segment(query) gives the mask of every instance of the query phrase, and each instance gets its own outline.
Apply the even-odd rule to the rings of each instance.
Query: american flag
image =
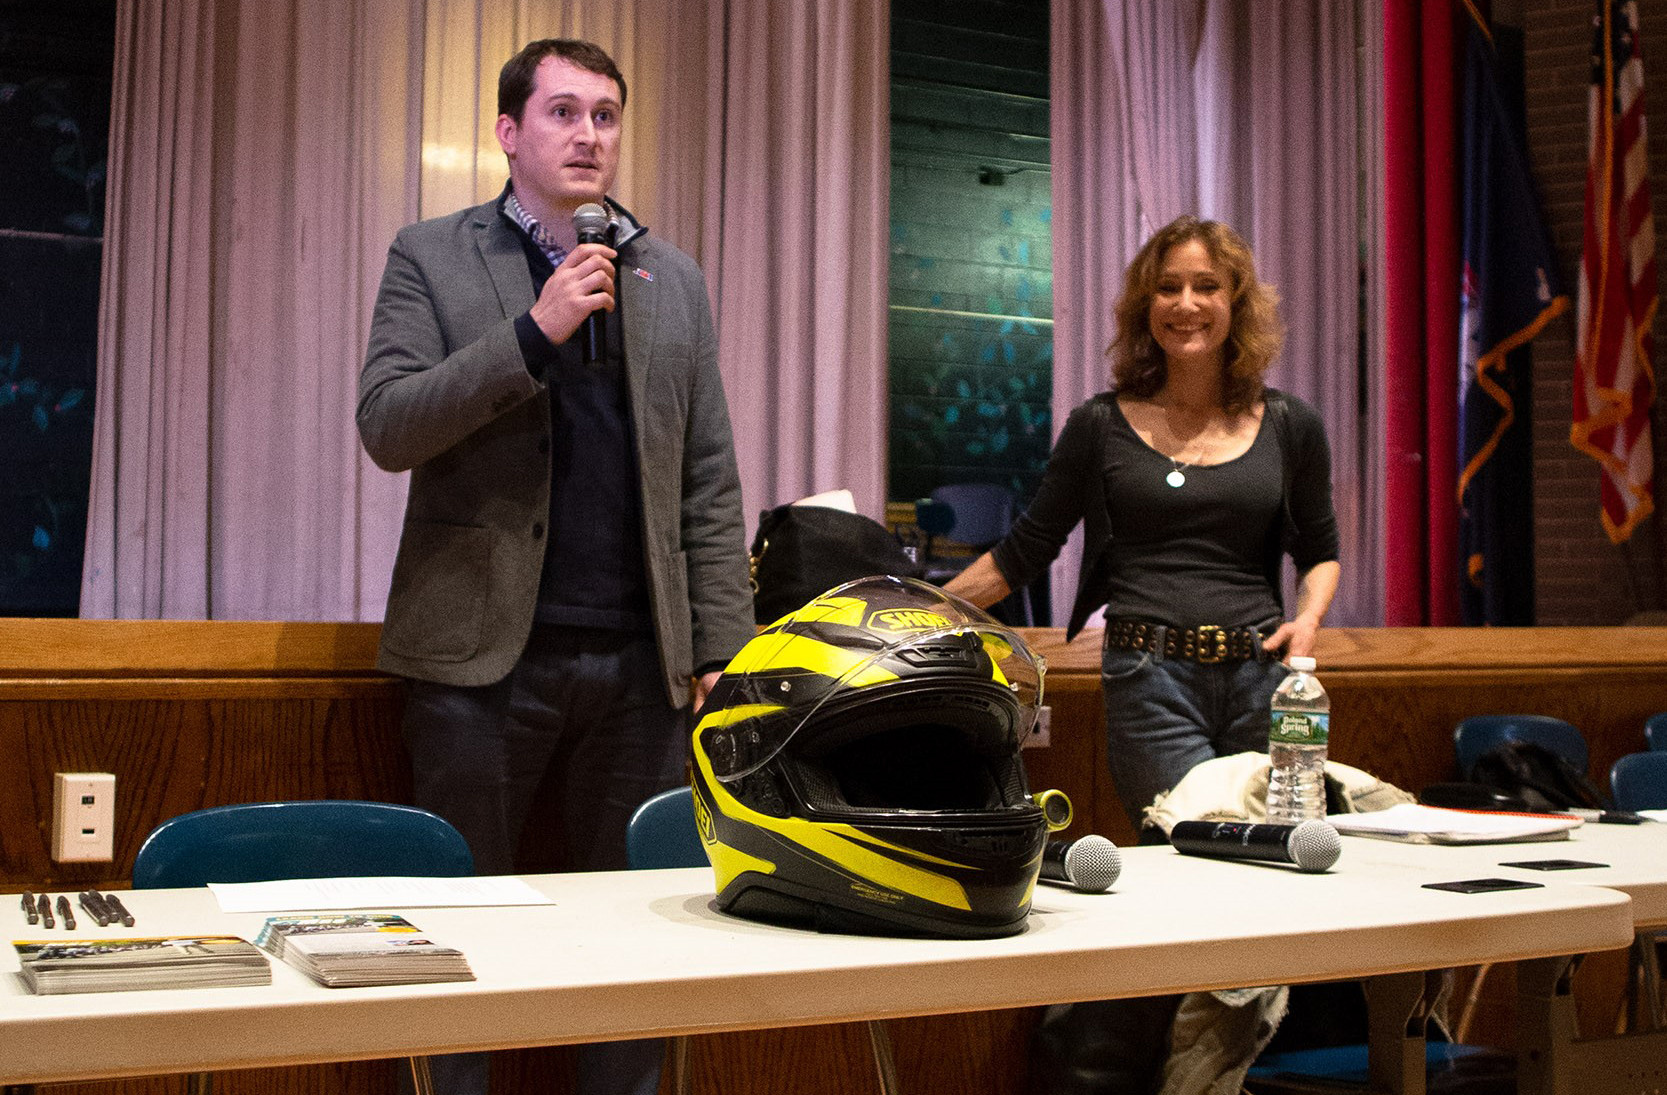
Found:
[[[1585,198],[1584,248],[1578,288],[1576,366],[1571,442],[1601,465],[1603,526],[1614,544],[1624,542],[1653,508],[1653,456],[1650,421],[1654,390],[1651,328],[1658,302],[1654,234],[1647,175],[1643,79],[1636,0],[1598,0],[1594,22],[1593,77],[1589,100],[1589,154]]]

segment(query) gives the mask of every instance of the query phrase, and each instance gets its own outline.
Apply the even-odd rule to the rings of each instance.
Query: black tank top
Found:
[[[1176,462],[1145,444],[1113,401],[1103,472],[1111,520],[1109,618],[1129,617],[1180,626],[1271,627],[1280,620],[1278,601],[1263,572],[1267,543],[1280,517],[1282,471],[1278,440],[1266,414],[1249,449],[1240,457],[1211,466],[1181,466],[1182,485],[1170,485]]]

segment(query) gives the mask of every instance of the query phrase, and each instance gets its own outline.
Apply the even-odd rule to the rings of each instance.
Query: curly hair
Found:
[[[1277,311],[1278,295],[1273,286],[1257,278],[1250,248],[1234,230],[1221,222],[1183,215],[1159,230],[1145,243],[1126,271],[1124,289],[1115,307],[1116,337],[1106,352],[1112,361],[1115,390],[1139,397],[1151,397],[1164,387],[1168,378],[1167,358],[1151,332],[1150,311],[1165,257],[1173,247],[1198,239],[1214,262],[1229,278],[1231,321],[1223,362],[1223,409],[1237,413],[1250,409],[1262,395],[1263,376],[1282,346],[1284,328]]]

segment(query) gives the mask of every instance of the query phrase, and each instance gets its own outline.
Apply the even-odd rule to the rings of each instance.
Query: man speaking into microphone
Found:
[[[412,758],[415,802],[452,822],[467,839],[481,874],[511,873],[535,792],[542,784],[560,806],[557,828],[527,841],[542,869],[596,870],[625,867],[625,825],[636,804],[683,781],[689,707],[754,632],[737,470],[705,281],[691,258],[652,236],[609,193],[618,168],[627,83],[610,57],[591,42],[549,38],[528,44],[501,70],[495,134],[508,160],[509,183],[494,201],[403,229],[390,247],[359,385],[358,426],[366,451],[383,469],[411,471],[408,506],[391,584],[378,665],[410,680],[402,730]],[[654,1091],[658,1081],[659,1044],[617,1043],[581,1055],[579,1091]],[[439,1091],[484,1091],[484,1061],[464,1069],[454,1059],[435,1069]]]

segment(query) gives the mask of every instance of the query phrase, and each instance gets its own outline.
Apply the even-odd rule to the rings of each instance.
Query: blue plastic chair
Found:
[[[1652,751],[1667,751],[1667,710],[1652,715],[1645,720],[1645,736],[1647,748]]]
[[[1610,777],[1611,790],[1617,809],[1628,811],[1667,809],[1667,751],[1652,751],[1628,754],[1621,757],[1611,766]]]
[[[708,861],[694,817],[692,788],[678,787],[658,794],[641,804],[627,823],[627,866],[632,869],[657,869],[707,866]]]
[[[640,805],[628,822],[626,837],[628,867],[634,869],[705,867],[709,861],[694,817],[692,787],[680,787],[657,794]],[[897,1095],[898,1087],[889,1032],[883,1020],[870,1020],[866,1022],[882,1095]],[[672,1092],[676,1095],[687,1095],[689,1088],[687,1057],[689,1035],[672,1038]]]
[[[1542,715],[1480,715],[1461,720],[1455,729],[1454,738],[1460,776],[1467,779],[1477,759],[1491,748],[1506,741],[1521,741],[1535,743],[1563,757],[1580,773],[1586,773],[1589,757],[1587,745],[1579,730],[1564,720]]]
[[[925,558],[926,580],[941,585],[960,573],[976,556],[994,545],[1006,536],[1017,514],[1018,502],[1013,492],[1005,486],[988,483],[962,483],[942,486],[932,490],[930,500],[934,507],[946,507],[953,516],[947,527],[939,530],[947,537],[972,549],[974,556],[937,559]],[[1030,626],[1034,619],[1028,587],[1013,591],[1017,626]],[[922,503],[916,503],[917,522],[922,519]],[[942,523],[941,515],[928,518],[935,523]]]
[[[1246,1075],[1245,1088],[1260,1095],[1315,1095],[1363,1090],[1368,1086],[1368,1045],[1357,1044],[1264,1054],[1252,1066]],[[1515,1092],[1515,1062],[1510,1053],[1485,1047],[1444,1042],[1431,1042],[1426,1045],[1426,1091],[1434,1095],[1448,1090],[1474,1095],[1492,1090],[1502,1094]]]
[[[133,867],[134,888],[171,888],[295,878],[378,876],[458,877],[473,874],[473,859],[464,838],[439,816],[413,807],[375,802],[326,800],[240,804],[208,808],[173,817],[157,826],[140,846]]]
[[[136,856],[133,869],[134,889],[195,887],[213,883],[257,882],[284,879],[385,876],[458,877],[473,874],[473,859],[465,839],[447,822],[430,812],[407,806],[376,802],[327,800],[238,804],[197,810],[164,821],[147,836]],[[408,1059],[417,1095],[432,1095],[433,1088],[426,1057]],[[193,1095],[206,1095],[212,1088],[211,1074],[191,1075],[188,1086]]]

